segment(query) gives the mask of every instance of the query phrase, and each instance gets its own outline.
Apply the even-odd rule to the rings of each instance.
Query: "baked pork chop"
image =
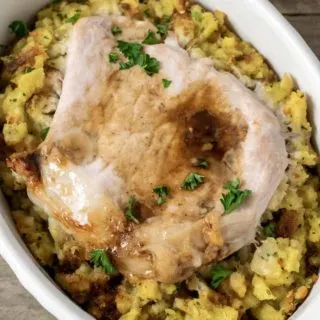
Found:
[[[69,45],[66,71],[61,98],[49,133],[45,141],[32,154],[15,154],[7,162],[19,174],[26,177],[28,193],[32,201],[61,223],[66,232],[72,235],[90,251],[96,248],[106,249],[112,254],[118,268],[123,274],[155,279],[164,282],[175,282],[185,279],[196,269],[203,265],[231,254],[254,240],[257,224],[284,175],[287,164],[287,153],[279,122],[270,109],[264,105],[232,75],[215,71],[209,59],[192,60],[171,36],[162,44],[146,45],[143,51],[160,62],[160,71],[151,76],[139,65],[120,71],[119,64],[108,61],[109,54],[117,50],[117,40],[141,42],[153,27],[149,22],[136,21],[123,17],[92,17],[82,19],[76,24]],[[241,206],[226,215],[220,200],[225,182],[240,179],[242,188],[250,189],[252,194]],[[161,186],[170,191],[166,203],[158,204],[153,189]],[[133,195],[139,205],[139,214],[133,220],[128,211],[128,200],[132,205]],[[209,168],[195,167],[199,158],[207,159]],[[122,34],[116,38],[110,30],[115,24],[121,28]],[[163,85],[163,78],[172,81],[169,87]]]

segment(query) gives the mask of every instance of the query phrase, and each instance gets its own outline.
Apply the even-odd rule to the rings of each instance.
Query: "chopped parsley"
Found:
[[[49,127],[42,129],[40,133],[40,136],[42,140],[45,140],[50,129]]]
[[[276,237],[276,224],[272,222],[268,224],[263,227],[263,232],[265,236],[270,237]]]
[[[232,270],[228,269],[223,266],[219,264],[214,266],[213,267],[211,271],[212,278],[211,279],[211,287],[215,289],[217,289],[220,285],[222,281],[230,276],[233,272]]]
[[[120,35],[122,32],[122,31],[119,26],[114,25],[113,27],[112,25],[111,31],[114,36]]]
[[[209,163],[206,159],[202,158],[199,158],[195,159],[195,160],[193,164],[193,166],[204,169],[207,169],[209,167]]]
[[[194,173],[189,173],[186,177],[184,181],[181,186],[184,189],[190,191],[192,191],[199,187],[204,181],[205,177],[201,175]]]
[[[73,25],[79,20],[81,16],[80,13],[77,13],[73,15],[73,16],[66,19],[66,23],[71,23]]]
[[[241,180],[237,179],[227,183],[224,185],[224,189],[230,191],[226,194],[223,194],[221,199],[220,200],[224,208],[224,214],[227,214],[239,207],[251,194],[251,190],[240,190],[240,181]]]
[[[162,83],[164,88],[167,88],[171,85],[172,81],[167,79],[162,79]]]
[[[156,25],[158,31],[157,31],[162,37],[166,37],[168,33],[169,25],[170,21],[170,17],[167,16],[166,18],[165,16],[162,22],[162,23]]]
[[[132,195],[129,199],[126,211],[125,210],[125,215],[128,219],[128,220],[132,221],[137,224],[139,224],[139,221],[136,216],[135,210],[137,205],[136,198],[133,196]]]
[[[91,252],[91,262],[97,267],[102,267],[107,274],[114,275],[118,274],[118,272],[114,265],[112,263],[109,257],[107,252],[101,249],[97,249]]]
[[[156,33],[150,30],[149,30],[145,38],[142,43],[145,44],[152,45],[161,43],[160,42],[160,41],[157,36]]]
[[[144,54],[141,54],[137,61],[137,64],[140,65],[141,68],[145,70],[146,73],[150,76],[151,76],[155,73],[158,73],[160,69],[160,62],[156,59],[147,54],[143,53]]]
[[[15,20],[17,21],[13,21],[9,26],[9,30],[10,28],[11,32],[18,36],[23,37],[28,35],[29,34],[29,30],[25,23],[24,22],[20,20]]]
[[[160,186],[159,186],[153,189],[153,192],[157,195],[157,199],[156,201],[158,205],[161,205],[165,203],[170,192],[168,187],[164,185]]]
[[[119,40],[117,43],[118,48],[121,52],[128,60],[128,61],[120,63],[120,70],[128,69],[138,64],[142,69],[144,69],[147,74],[151,76],[155,73],[158,73],[160,69],[160,63],[158,60],[143,52],[143,47],[140,43],[132,42],[132,43]]]
[[[126,58],[135,60],[141,55],[143,51],[143,47],[140,43],[134,42],[128,42],[120,40],[118,40],[117,43],[117,47]]]
[[[35,71],[35,69],[31,67],[27,67],[24,69],[24,73],[29,73],[33,71],[34,69]]]
[[[118,53],[116,52],[110,52],[109,55],[109,62],[111,63],[115,63],[119,61],[120,57]]]
[[[151,17],[150,13],[148,9],[144,10],[144,15],[145,17],[150,18]]]

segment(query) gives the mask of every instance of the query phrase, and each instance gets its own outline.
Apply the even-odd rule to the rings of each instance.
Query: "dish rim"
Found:
[[[46,273],[44,270],[33,257],[17,232],[10,216],[9,209],[3,196],[0,190],[0,253],[13,271],[23,286],[44,308],[58,319],[64,320],[69,319],[75,319],[90,320],[95,319],[83,310],[64,293]],[[294,28],[268,0],[246,0],[253,6],[265,14],[266,20],[272,22],[286,34],[286,41],[290,41],[292,46],[296,49],[295,55],[300,57],[302,62],[307,68],[311,78],[318,83],[320,88],[320,62],[302,37]],[[312,296],[308,298],[290,320],[304,320],[311,319],[315,313],[317,308],[316,304],[320,302],[320,293],[316,296]],[[200,0],[199,2],[206,6],[210,0]],[[318,150],[320,146],[318,141]]]

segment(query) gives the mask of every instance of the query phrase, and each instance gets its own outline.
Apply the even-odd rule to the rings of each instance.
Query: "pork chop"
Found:
[[[126,70],[119,70],[119,64],[108,61],[109,52],[117,50],[117,39],[141,43],[148,31],[155,29],[149,22],[132,20],[124,17],[91,17],[82,19],[75,25],[69,45],[66,71],[61,98],[49,133],[45,141],[32,154],[15,154],[7,162],[17,172],[27,178],[28,193],[32,201],[61,223],[64,229],[90,250],[97,248],[108,249],[112,254],[121,273],[175,283],[186,278],[202,265],[229,255],[254,240],[257,225],[270,200],[284,176],[287,165],[287,153],[279,122],[270,109],[264,105],[232,75],[216,71],[209,59],[192,60],[171,35],[164,43],[144,46],[145,52],[160,62],[160,72],[150,76],[138,65]],[[243,187],[252,191],[251,197],[232,213],[226,215],[220,202],[224,183],[239,177]],[[128,220],[125,214],[129,200],[133,195],[140,206],[139,223]],[[184,180],[192,172],[204,177],[204,181],[191,191],[181,187]],[[162,206],[156,202],[153,188],[164,185],[171,190],[167,200]],[[210,164],[209,168],[195,168],[193,164],[196,158],[204,158]],[[113,25],[119,26],[123,33],[116,38],[111,31]],[[169,87],[162,86],[163,78],[172,81]]]

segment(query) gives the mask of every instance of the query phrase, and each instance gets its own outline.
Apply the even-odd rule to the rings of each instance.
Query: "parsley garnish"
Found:
[[[212,288],[217,289],[220,285],[222,281],[230,276],[233,272],[232,270],[228,269],[223,266],[218,264],[218,265],[213,266],[213,267],[211,271],[212,276],[211,285]]]
[[[117,46],[118,48],[123,54],[126,58],[135,60],[136,59],[140,56],[143,50],[143,46],[140,44],[136,42],[128,42],[120,40],[117,41]]]
[[[197,158],[197,160],[196,158],[193,164],[193,166],[201,168],[206,169],[209,167],[209,162],[205,159],[201,158]]]
[[[161,205],[165,203],[170,192],[168,187],[164,185],[160,186],[159,186],[153,189],[153,192],[158,196],[156,201],[158,205]]]
[[[145,70],[148,75],[151,76],[155,73],[158,73],[160,69],[160,62],[156,59],[147,54],[143,53],[144,54],[141,54],[137,61],[137,64],[141,66],[141,68]]]
[[[106,273],[112,275],[116,275],[118,272],[114,265],[112,263],[106,251],[105,251],[101,249],[97,249],[91,252],[91,262],[97,267],[102,267]]]
[[[9,26],[9,30],[10,29],[12,33],[14,33],[18,36],[23,37],[28,35],[29,34],[29,30],[25,23],[24,22],[20,20],[15,20],[17,21],[13,21]]]
[[[35,71],[35,69],[31,67],[27,67],[24,69],[24,73],[29,73],[33,71],[34,69]]]
[[[109,55],[109,62],[112,63],[116,63],[119,59],[120,58],[118,53],[116,52],[110,52]]]
[[[133,196],[132,195],[129,199],[126,211],[125,212],[125,216],[130,220],[137,224],[139,224],[139,220],[137,219],[135,211],[136,207],[136,198]]]
[[[160,67],[160,63],[158,60],[143,52],[143,47],[140,43],[132,42],[132,43],[119,40],[117,43],[118,48],[128,60],[127,62],[120,62],[120,68],[121,70],[130,68],[136,65],[142,66],[140,67],[145,70],[147,74],[151,76],[153,74],[159,72]]]
[[[224,189],[229,190],[228,194],[223,194],[221,199],[220,200],[224,208],[224,214],[227,214],[234,210],[242,204],[251,194],[251,190],[240,190],[240,181],[241,180],[237,179],[227,183],[224,185]]]
[[[71,23],[73,25],[79,20],[81,16],[80,13],[77,13],[73,15],[73,16],[66,19],[66,23]]]
[[[154,44],[159,44],[160,42],[160,41],[157,37],[157,36],[154,31],[149,30],[147,35],[143,41],[142,43],[145,44],[153,45]]]
[[[167,79],[162,79],[162,83],[164,88],[167,88],[171,85],[172,81]]]
[[[42,140],[45,140],[50,129],[49,127],[42,129],[40,133],[40,138],[41,136]]]
[[[265,236],[270,237],[276,237],[276,224],[272,222],[268,224],[263,227],[263,232]]]
[[[119,35],[123,32],[122,31],[119,26],[116,26],[116,25],[112,27],[111,30],[111,31],[114,36]]]
[[[156,25],[158,31],[157,31],[162,37],[166,37],[168,33],[169,25],[170,21],[170,17],[164,17],[163,22],[161,23]]]
[[[145,10],[144,11],[144,15],[145,17],[150,18],[151,16],[148,9],[147,9]]]
[[[184,189],[190,191],[194,190],[200,186],[204,181],[205,177],[201,175],[194,173],[189,173],[186,177],[182,185],[180,186]]]

